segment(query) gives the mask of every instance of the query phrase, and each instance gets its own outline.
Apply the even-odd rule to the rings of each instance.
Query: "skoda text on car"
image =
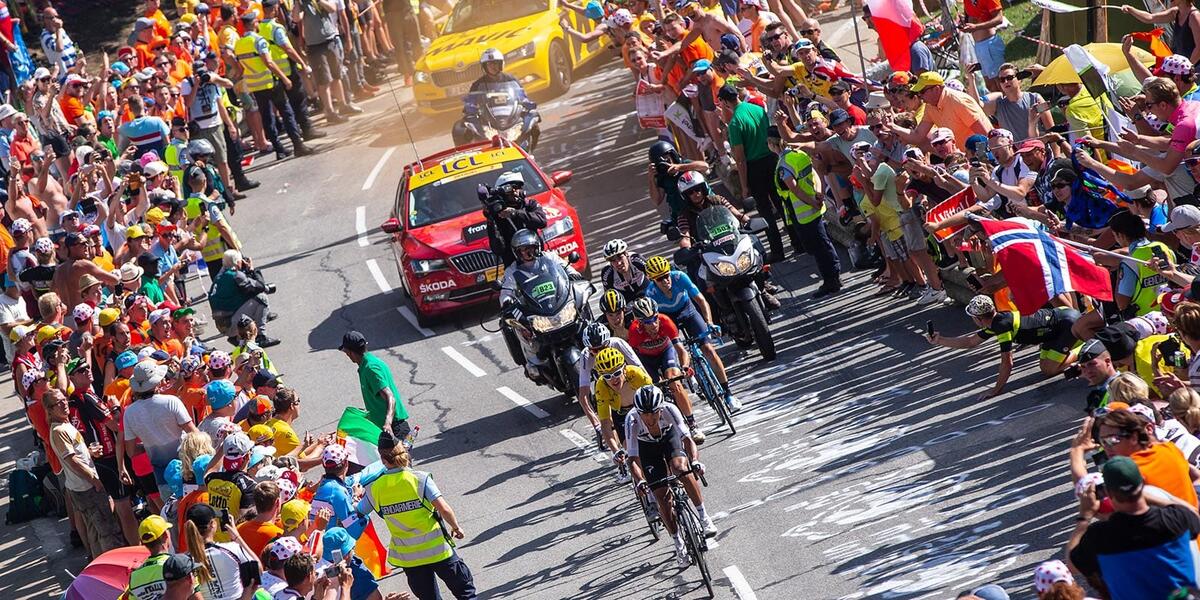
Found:
[[[560,186],[571,179],[571,171],[557,171],[547,176],[524,151],[505,142],[497,141],[458,147],[426,158],[405,168],[391,217],[380,227],[392,236],[391,242],[404,290],[413,301],[420,322],[470,306],[495,300],[494,282],[502,277],[503,269],[490,249],[482,206],[477,193],[479,184],[492,185],[501,172],[519,170],[525,180],[525,194],[541,203],[547,214],[548,226],[541,231],[546,251],[558,253],[565,261],[574,252],[580,257],[572,266],[586,273],[587,259],[577,213],[568,203]]]
[[[567,37],[559,24],[559,8],[557,0],[458,0],[441,31],[417,63],[413,93],[420,113],[431,114],[462,110],[462,98],[482,73],[479,58],[484,48],[495,47],[505,55],[505,71],[517,79],[528,94],[546,90],[555,95],[565,92],[571,84],[574,69],[594,59],[608,54],[599,39],[584,45]],[[594,29],[594,23],[572,11],[566,11],[575,29],[585,32]]]

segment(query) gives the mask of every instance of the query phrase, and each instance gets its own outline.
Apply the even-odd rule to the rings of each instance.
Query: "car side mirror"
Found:
[[[395,234],[400,232],[401,228],[399,220],[393,217],[388,219],[381,224],[380,227],[383,232],[390,234]]]
[[[578,262],[581,258],[580,254],[576,251],[572,251],[568,256],[568,262],[572,264]]]
[[[573,176],[573,171],[568,170],[554,171],[550,177],[552,182],[555,187],[559,187],[569,182]]]

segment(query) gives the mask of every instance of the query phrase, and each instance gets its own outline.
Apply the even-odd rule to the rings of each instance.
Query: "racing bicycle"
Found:
[[[688,383],[691,391],[708,403],[717,414],[721,423],[728,426],[730,435],[736,435],[736,430],[732,416],[724,400],[724,389],[719,382],[708,360],[701,347],[704,340],[685,335],[685,345],[691,360],[693,374]]]
[[[654,482],[648,482],[647,485],[651,487],[665,483],[668,487],[669,503],[673,509],[677,528],[683,537],[686,548],[693,562],[699,569],[710,598],[714,597],[711,573],[706,561],[706,554],[708,547],[703,528],[698,514],[695,510],[689,497],[683,486],[679,481],[681,475],[670,475]],[[697,478],[707,488],[707,480],[694,463],[689,473]]]

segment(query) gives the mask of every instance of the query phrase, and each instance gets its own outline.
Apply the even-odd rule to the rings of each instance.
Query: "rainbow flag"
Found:
[[[354,550],[355,555],[362,559],[365,567],[378,579],[391,573],[386,560],[387,550],[381,541],[373,522],[369,523],[357,540]]]

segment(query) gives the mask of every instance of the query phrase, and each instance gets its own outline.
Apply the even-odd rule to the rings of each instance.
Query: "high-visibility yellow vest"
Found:
[[[182,161],[182,156],[187,146],[187,142],[173,139],[165,149],[163,158],[169,169],[169,174],[180,185],[179,189],[182,189],[183,166]]]
[[[265,91],[271,89],[275,84],[273,75],[268,68],[266,61],[262,59],[259,53],[259,42],[265,44],[266,40],[255,32],[249,32],[235,43],[234,49],[236,57],[243,69],[243,79],[249,92]]]
[[[163,565],[171,555],[167,552],[149,557],[137,568],[131,572],[125,596],[129,600],[158,600],[164,596],[166,589],[166,584],[163,578]]]
[[[780,197],[786,202],[784,213],[785,224],[793,225],[793,213],[796,224],[806,224],[822,216],[827,208],[822,201],[819,208],[814,207],[792,193],[784,181],[784,177],[794,178],[798,190],[816,197],[812,160],[808,154],[799,150],[787,149],[780,156],[777,164],[775,184]]]
[[[214,223],[210,222],[205,229],[207,236],[206,244],[202,250],[202,258],[206,263],[215,264],[220,262],[224,253],[229,247],[225,241],[219,229]],[[185,215],[189,221],[197,219],[205,209],[203,198],[198,196],[189,197],[185,206]],[[195,233],[199,238],[200,232],[197,228]]]
[[[1166,278],[1143,263],[1136,263],[1137,281],[1131,303],[1137,306],[1136,316],[1140,316],[1153,311],[1157,308],[1160,287],[1167,282]],[[1131,251],[1130,256],[1141,261],[1148,261],[1155,256],[1154,252],[1155,248],[1170,259],[1172,253],[1167,246],[1161,242],[1151,241]]]
[[[436,519],[434,509],[421,498],[421,490],[430,474],[407,469],[396,472],[387,472],[367,487],[366,493],[378,513],[385,521],[391,536],[389,544],[388,561],[391,566],[406,568],[432,564],[451,558],[453,551]]]
[[[276,39],[275,30],[277,29],[282,31],[286,39],[287,34],[285,27],[274,19],[261,21],[258,28],[258,33],[268,42],[271,58],[286,76],[292,76],[292,66],[291,61],[284,48],[273,41]]]

